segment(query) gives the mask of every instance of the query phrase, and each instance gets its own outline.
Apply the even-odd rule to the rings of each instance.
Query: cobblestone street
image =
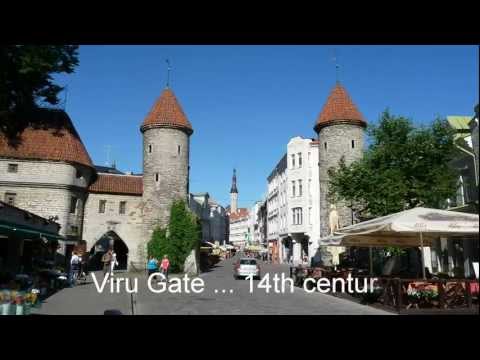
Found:
[[[145,275],[129,274],[129,278],[138,277],[138,293],[133,296],[125,292],[124,287],[120,294],[112,294],[106,291],[100,295],[97,291],[93,282],[73,288],[65,289],[49,298],[36,314],[86,314],[101,315],[106,310],[116,309],[125,314],[145,315],[156,314],[204,315],[215,314],[221,315],[256,314],[310,315],[314,314],[325,315],[371,315],[378,314],[385,315],[389,313],[353,302],[317,292],[309,294],[301,288],[295,287],[293,293],[274,293],[274,288],[267,294],[264,288],[256,288],[260,281],[254,281],[253,293],[250,292],[250,280],[234,280],[233,275],[233,259],[228,259],[220,263],[210,271],[199,275],[205,281],[205,290],[199,294],[192,293],[172,294],[168,292],[157,294],[151,292],[147,287],[147,280]],[[269,274],[271,279],[274,274],[282,274],[288,275],[288,266],[261,263],[262,277]],[[102,277],[99,273],[97,277],[101,282]],[[119,277],[127,274],[118,274]]]

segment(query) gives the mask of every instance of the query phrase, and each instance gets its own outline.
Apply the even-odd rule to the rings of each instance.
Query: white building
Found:
[[[238,208],[237,212],[229,214],[230,225],[229,238],[229,243],[234,246],[241,249],[245,247],[251,239],[250,226],[250,217],[248,209],[244,208]]]
[[[300,137],[293,137],[287,145],[287,151],[268,178],[267,213],[267,230],[273,261],[299,263],[306,258],[309,260],[315,253],[318,247],[318,240],[320,239],[319,208],[318,142],[313,140]]]

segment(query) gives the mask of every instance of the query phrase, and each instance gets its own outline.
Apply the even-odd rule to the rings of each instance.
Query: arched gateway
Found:
[[[102,266],[101,258],[106,251],[111,248],[116,253],[117,257],[118,265],[115,269],[123,270],[127,269],[129,249],[125,242],[120,238],[116,232],[112,231],[108,231],[98,240],[90,250],[90,270],[100,270]]]

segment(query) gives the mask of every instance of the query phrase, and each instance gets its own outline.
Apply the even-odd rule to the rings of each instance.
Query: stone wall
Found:
[[[61,226],[59,233],[64,236],[70,236],[74,239],[80,239],[81,235],[84,206],[87,194],[86,188],[94,171],[86,167],[59,162],[15,160],[11,159],[0,159],[0,199],[5,200],[6,193],[16,193],[15,206],[45,218],[53,216],[59,216],[57,221]],[[18,164],[18,170],[15,174],[7,172],[8,164]],[[71,202],[72,196],[77,198],[77,205],[74,213],[70,213]]]
[[[329,234],[329,222],[330,204],[327,197],[328,193],[328,174],[327,172],[330,167],[337,167],[342,156],[344,156],[346,164],[349,164],[355,160],[359,159],[363,156],[364,140],[364,130],[361,126],[346,124],[339,124],[325,127],[320,130],[319,137],[319,171],[320,193],[320,226],[321,238]],[[352,211],[344,204],[340,203],[336,204],[340,220],[340,227],[351,225],[352,221]],[[352,149],[352,139],[355,143]]]
[[[143,202],[141,196],[90,193],[85,205],[85,211],[83,235],[83,239],[87,241],[89,251],[101,237],[109,231],[115,232],[124,242],[129,249],[128,260],[129,269],[131,262],[138,263],[140,267],[146,260],[146,254],[143,253],[144,242],[142,240],[142,214]],[[101,199],[106,201],[104,214],[99,212],[99,203]],[[120,201],[125,201],[126,205],[125,214],[119,214]]]
[[[168,224],[169,219],[170,207],[174,199],[181,199],[187,201],[188,197],[189,161],[189,136],[184,132],[180,130],[165,128],[154,128],[145,131],[143,135],[143,192],[144,208],[143,212],[144,220],[144,240],[149,239],[154,227],[158,224],[164,226]],[[158,173],[158,181],[156,177]]]

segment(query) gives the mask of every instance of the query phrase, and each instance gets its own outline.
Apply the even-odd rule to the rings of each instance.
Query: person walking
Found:
[[[111,271],[112,253],[112,249],[109,249],[102,257],[103,269],[104,277],[108,275],[107,274],[111,276]]]
[[[70,263],[69,282],[71,286],[75,284],[78,277],[78,274],[80,270],[81,259],[78,255],[76,251],[74,251],[71,258]]]
[[[164,256],[161,263],[161,267],[162,273],[165,277],[167,282],[168,282],[168,272],[170,265],[170,263],[167,255],[164,255]]]
[[[156,273],[158,272],[159,268],[158,260],[155,257],[151,256],[150,255],[148,262],[147,261],[147,266],[148,276],[150,277],[151,274]],[[153,276],[154,280],[156,280],[156,276]]]
[[[118,266],[117,256],[115,252],[113,250],[112,253],[111,267],[110,272],[112,277],[114,274],[114,270],[115,266]]]

